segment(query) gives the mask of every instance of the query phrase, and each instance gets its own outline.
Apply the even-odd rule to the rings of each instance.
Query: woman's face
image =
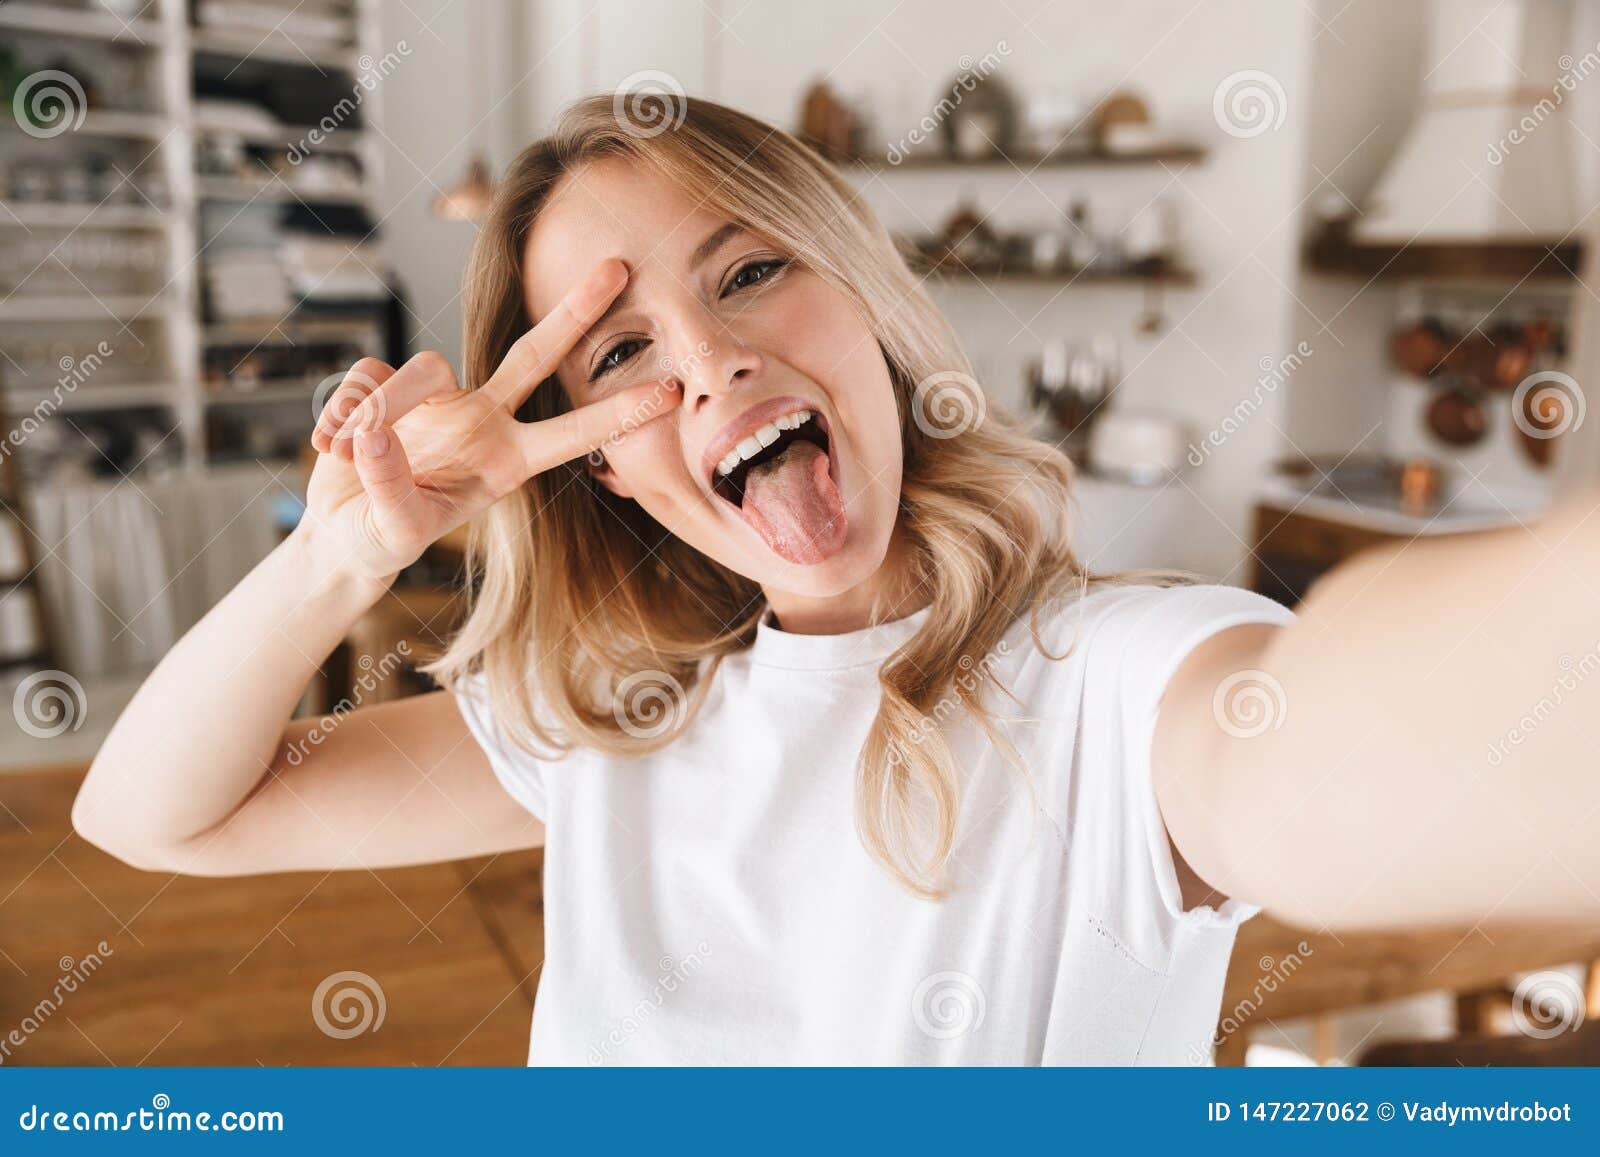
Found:
[[[583,275],[605,258],[620,258],[631,274],[622,294],[561,365],[557,377],[574,405],[583,405],[625,386],[672,378],[682,382],[683,404],[603,447],[604,465],[592,467],[603,485],[635,502],[678,537],[706,555],[768,588],[811,597],[835,596],[873,577],[885,558],[898,507],[903,456],[890,372],[876,340],[847,299],[800,263],[703,207],[686,190],[630,161],[608,157],[564,177],[535,222],[525,252],[525,298],[531,317],[544,318]]]

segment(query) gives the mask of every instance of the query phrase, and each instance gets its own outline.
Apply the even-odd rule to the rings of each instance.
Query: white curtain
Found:
[[[281,473],[256,463],[146,478],[91,481],[43,488],[29,495],[27,518],[41,541],[39,573],[56,664],[81,679],[149,667],[163,655],[181,635],[279,541],[274,508],[297,491],[301,479],[293,468]]]

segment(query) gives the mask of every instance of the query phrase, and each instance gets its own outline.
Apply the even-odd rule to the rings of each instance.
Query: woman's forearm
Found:
[[[305,524],[278,546],[172,648],[138,691],[98,752],[73,810],[74,825],[88,839],[134,863],[161,863],[161,853],[205,831],[232,813],[270,771],[292,713],[311,676],[356,621],[383,593],[386,583],[360,577],[339,563],[335,544],[323,545]]]
[[[1234,726],[1214,770],[1212,802],[1233,832],[1220,885],[1313,925],[1382,926],[1423,921],[1488,922],[1600,920],[1600,587],[1600,504],[1591,493],[1525,529],[1425,541],[1360,557],[1314,588],[1297,622],[1276,634],[1254,664],[1272,725]],[[1211,705],[1226,720],[1226,694]]]

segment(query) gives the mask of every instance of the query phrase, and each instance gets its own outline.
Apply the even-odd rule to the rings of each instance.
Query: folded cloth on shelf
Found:
[[[204,262],[204,281],[210,314],[218,320],[284,315],[292,308],[293,298],[283,264],[273,252],[262,249],[240,248],[205,254]]]
[[[374,247],[337,240],[296,238],[284,241],[278,251],[290,291],[300,300],[379,301],[388,295],[382,257]]]
[[[291,40],[303,38],[329,42],[348,42],[354,33],[349,13],[342,13],[325,1],[305,0],[288,10],[282,5],[241,0],[199,0],[194,9],[196,25],[223,31],[246,31],[264,35],[279,34]]]
[[[77,481],[34,487],[28,496],[25,519],[41,543],[39,570],[43,596],[61,666],[81,679],[151,665],[172,647],[182,633],[234,586],[278,542],[274,505],[283,488],[266,465],[252,464],[210,468],[204,472]]]

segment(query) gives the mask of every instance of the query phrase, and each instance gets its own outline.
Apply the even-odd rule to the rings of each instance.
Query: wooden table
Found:
[[[197,879],[134,871],[74,836],[68,818],[82,768],[0,775],[0,1041],[6,1064],[36,1065],[521,1064],[525,1059],[533,995],[543,951],[539,890],[542,855],[528,853],[396,871],[292,874],[234,879]],[[383,1023],[346,1037],[327,1035],[313,1017],[313,994],[339,972],[365,975],[331,982],[328,1000],[341,988],[383,998]],[[339,1023],[332,1005],[322,1018],[338,1033],[360,1022]],[[70,991],[55,993],[63,975],[73,977]],[[25,1038],[20,1046],[5,1039],[15,1029]]]
[[[208,880],[142,873],[126,867],[72,835],[68,816],[82,768],[0,775],[0,1044],[5,1064],[519,1064],[525,1059],[529,1017],[544,949],[540,892],[543,854],[534,852],[395,871],[318,873]],[[1225,988],[1223,1017],[1248,1006],[1242,1025],[1218,1050],[1219,1063],[1239,1063],[1247,1035],[1284,1020],[1344,1010],[1429,991],[1472,991],[1502,985],[1511,974],[1600,957],[1600,928],[1589,932],[1477,930],[1403,934],[1307,934],[1260,916],[1242,927]],[[384,994],[382,1026],[343,1039],[318,1029],[311,1002],[320,984],[341,971],[365,973]],[[103,956],[95,970],[40,1017],[62,974],[82,971],[91,954]],[[6,1045],[5,1034],[35,1020],[22,1045]],[[1275,992],[1260,992],[1262,977],[1276,974]]]
[[[1600,929],[1478,928],[1389,933],[1308,933],[1261,915],[1241,927],[1224,990],[1221,1021],[1225,1027],[1232,1018],[1240,1030],[1224,1034],[1217,1051],[1218,1064],[1241,1064],[1249,1035],[1271,1027],[1272,1022],[1337,1012],[1435,991],[1462,994],[1457,1015],[1465,1015],[1475,994],[1502,988],[1514,974],[1600,959]],[[1600,1002],[1591,971],[1590,1007]]]

